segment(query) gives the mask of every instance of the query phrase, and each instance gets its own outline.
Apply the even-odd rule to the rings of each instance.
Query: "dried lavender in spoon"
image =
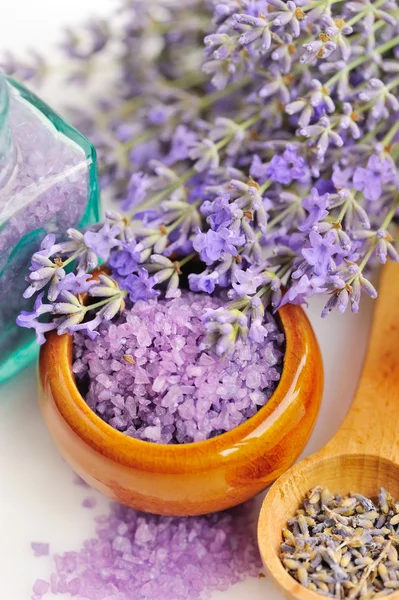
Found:
[[[397,549],[399,545],[398,525],[399,521],[399,502],[395,501],[385,489],[381,489],[378,498],[375,502],[359,494],[352,493],[346,497],[331,494],[327,488],[316,487],[309,493],[295,516],[288,523],[288,529],[283,530],[284,541],[281,545],[281,559],[284,566],[295,579],[310,590],[339,599],[347,598],[354,599],[361,598],[365,600],[387,596],[399,589],[399,563]]]

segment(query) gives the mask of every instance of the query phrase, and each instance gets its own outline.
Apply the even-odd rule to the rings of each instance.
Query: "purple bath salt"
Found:
[[[74,479],[74,484],[79,486],[88,488],[90,487],[79,475],[75,474]]]
[[[16,327],[16,318],[21,310],[28,310],[33,304],[33,299],[21,297],[28,285],[25,279],[32,254],[40,249],[40,244],[47,233],[62,233],[69,228],[92,219],[97,214],[97,197],[95,189],[95,169],[88,142],[55,115],[50,118],[50,109],[44,108],[38,99],[25,90],[21,91],[8,83],[0,71],[0,382],[6,375],[1,369],[19,347],[32,339],[32,332]]]
[[[225,303],[225,298],[184,291],[182,297],[170,300],[154,298],[148,301],[138,301],[133,307],[127,308],[117,321],[101,323],[99,336],[93,341],[83,332],[74,335],[74,371],[81,391],[92,410],[111,426],[132,437],[159,443],[186,443],[204,440],[231,430],[255,414],[270,398],[280,378],[283,361],[284,335],[272,314],[266,312],[265,323],[268,334],[262,343],[239,339],[231,356],[219,357],[211,351],[200,350],[204,337],[203,317],[206,309],[215,309]]]
[[[85,541],[80,551],[55,556],[56,571],[51,575],[51,592],[56,595],[64,594],[90,600],[208,600],[214,590],[224,590],[248,577],[257,577],[262,567],[256,541],[255,524],[251,511],[251,503],[227,511],[198,517],[167,517],[147,514],[113,503],[110,514],[97,518],[96,537]]]
[[[32,600],[41,600],[42,597],[46,594],[50,587],[49,583],[41,579],[37,579],[33,587],[33,593]]]
[[[96,497],[90,496],[88,497],[87,497],[83,500],[82,505],[83,507],[88,508],[90,509],[95,507],[97,503]]]
[[[48,543],[36,542],[31,542],[31,547],[36,557],[47,556],[48,556],[49,552],[49,545]]]

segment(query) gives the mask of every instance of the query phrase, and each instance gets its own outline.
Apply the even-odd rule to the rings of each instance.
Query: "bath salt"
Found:
[[[49,554],[50,547],[48,543],[38,542],[32,542],[31,544],[31,548],[33,551],[36,557],[44,556],[48,556]]]
[[[96,534],[94,538],[85,541],[80,549],[55,556],[55,571],[50,578],[50,591],[56,596],[65,594],[67,598],[76,596],[81,599],[101,600],[208,600],[214,590],[226,590],[234,584],[247,578],[259,576],[262,566],[256,542],[255,522],[251,510],[251,503],[223,512],[194,517],[168,517],[148,514],[114,503],[108,515],[97,517]],[[43,582],[35,584],[37,590],[44,590]]]
[[[89,488],[89,486],[79,475],[75,474],[74,481],[74,483],[75,485],[87,488]]]
[[[230,430],[254,415],[270,398],[281,376],[283,362],[284,336],[276,319],[270,312],[265,314],[266,337],[262,343],[238,338],[232,355],[221,357],[201,347],[204,337],[203,317],[206,310],[217,308],[225,303],[225,298],[184,291],[181,297],[170,300],[153,298],[148,301],[140,301],[126,309],[116,321],[102,323],[99,329],[100,335],[93,341],[85,332],[74,334],[74,359],[73,368],[80,391],[93,411],[110,425],[129,436],[156,443],[186,443],[205,440]]]
[[[87,497],[83,500],[82,505],[83,507],[88,508],[90,509],[95,507],[97,503],[96,497],[90,496],[88,497]]]
[[[94,155],[88,142],[53,113],[52,118],[57,120],[57,128],[48,116],[51,110],[42,106],[37,98],[8,84],[0,71],[0,367],[5,364],[15,351],[32,338],[32,332],[18,328],[15,322],[20,310],[29,310],[34,300],[22,298],[22,294],[28,285],[25,279],[33,252],[39,250],[42,239],[49,233],[63,233],[69,228],[93,221],[97,216],[98,203],[95,179]],[[0,382],[3,377],[0,371]]]
[[[33,593],[32,600],[41,600],[41,599],[46,593],[48,591],[50,586],[49,583],[41,579],[37,579],[33,587]]]

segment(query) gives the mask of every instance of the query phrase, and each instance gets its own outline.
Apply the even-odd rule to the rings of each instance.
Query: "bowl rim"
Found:
[[[155,470],[156,465],[162,464],[165,468],[162,472],[175,472],[176,461],[183,462],[187,471],[207,469],[218,465],[222,462],[236,462],[245,450],[244,446],[263,436],[268,435],[271,428],[278,428],[280,419],[284,412],[280,405],[289,397],[289,403],[294,402],[298,392],[297,386],[301,373],[309,361],[309,354],[316,350],[319,360],[315,363],[318,367],[322,366],[319,347],[312,327],[303,309],[299,305],[286,304],[280,308],[277,314],[285,339],[285,347],[282,373],[275,390],[265,405],[258,410],[254,415],[236,427],[215,437],[206,440],[184,444],[169,444],[145,441],[125,435],[101,419],[88,405],[78,389],[72,369],[73,336],[66,334],[60,336],[54,331],[47,336],[47,341],[41,348],[39,360],[39,382],[44,396],[50,394],[60,415],[73,431],[88,445],[113,460],[126,464],[139,464],[142,470]]]

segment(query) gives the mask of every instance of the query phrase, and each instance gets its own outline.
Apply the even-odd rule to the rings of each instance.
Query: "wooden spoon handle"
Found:
[[[379,287],[379,296],[375,310],[367,354],[359,384],[351,408],[340,429],[326,447],[328,453],[360,453],[379,455],[395,461],[399,459],[399,264],[389,262],[383,269]]]

